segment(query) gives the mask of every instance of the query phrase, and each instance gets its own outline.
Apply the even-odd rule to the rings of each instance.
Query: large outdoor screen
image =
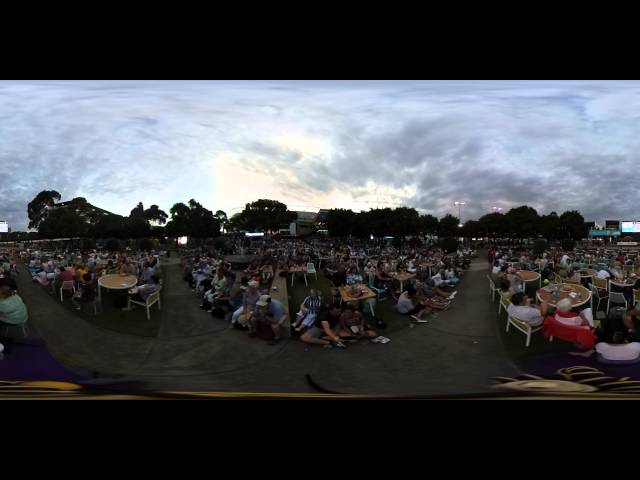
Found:
[[[620,223],[622,224],[621,231],[623,233],[640,233],[640,222],[636,221],[624,221]]]
[[[5,221],[0,221],[0,233],[8,233],[9,230],[8,229],[9,227],[7,222]]]

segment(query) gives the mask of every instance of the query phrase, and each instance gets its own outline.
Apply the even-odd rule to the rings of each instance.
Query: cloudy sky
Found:
[[[407,205],[438,215],[457,212],[454,201],[464,201],[463,220],[477,217],[496,208],[530,204],[541,213],[579,208],[588,220],[640,219],[640,191],[635,188],[640,182],[640,82],[605,81],[240,81],[0,81],[0,199],[0,220],[8,219],[14,231],[27,228],[26,205],[42,189],[57,189],[65,200],[82,195],[95,205],[125,215],[141,200],[147,206],[155,202],[167,212],[173,203],[194,198],[213,210],[221,209],[231,213],[257,198],[279,199],[294,209],[343,207],[355,209]]]

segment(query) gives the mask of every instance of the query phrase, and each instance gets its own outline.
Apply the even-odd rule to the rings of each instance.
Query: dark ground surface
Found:
[[[94,318],[93,312],[79,313],[72,311],[68,297],[63,305],[22,271],[19,281],[20,292],[30,311],[32,331],[45,340],[52,355],[66,367],[95,373],[105,377],[136,380],[147,389],[191,391],[317,392],[307,379],[309,375],[319,387],[333,392],[390,395],[425,395],[491,392],[491,376],[517,376],[519,372],[507,353],[520,363],[524,346],[524,337],[518,331],[503,335],[504,322],[496,316],[497,303],[491,303],[486,280],[486,263],[481,255],[465,274],[452,308],[426,324],[410,328],[407,318],[392,310],[393,299],[377,303],[376,312],[389,326],[380,333],[392,339],[388,344],[358,343],[344,350],[307,346],[295,338],[284,340],[274,347],[259,339],[248,339],[245,332],[228,329],[225,322],[212,317],[198,308],[198,300],[180,278],[178,265],[165,265],[161,312],[153,308],[151,321],[147,320],[143,309],[123,313],[111,306],[112,296],[104,295],[104,310]],[[308,289],[300,278],[289,291],[292,315]],[[309,276],[309,286],[319,287],[328,299],[330,283],[319,275],[318,281]],[[540,337],[533,340],[530,352],[549,345]],[[558,341],[551,348],[560,348]]]

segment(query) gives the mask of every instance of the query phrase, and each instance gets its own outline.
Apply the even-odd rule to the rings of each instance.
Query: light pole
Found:
[[[459,202],[457,201],[453,203],[455,204],[453,205],[458,206],[459,212],[459,218],[460,224],[459,222],[459,227],[463,227],[463,225],[461,215],[461,206],[465,205],[465,202]]]
[[[502,209],[502,207],[494,207],[496,206],[492,207],[493,212],[495,213],[499,213]]]

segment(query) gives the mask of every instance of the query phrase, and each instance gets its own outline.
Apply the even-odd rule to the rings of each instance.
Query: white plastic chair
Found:
[[[532,327],[525,322],[515,317],[508,315],[507,320],[506,331],[509,332],[509,326],[512,325],[517,329],[522,332],[526,335],[526,339],[525,346],[529,348],[532,333],[542,330],[543,326]]]
[[[64,297],[63,298],[63,293],[64,291],[68,291],[72,292],[72,295],[74,295],[76,291],[74,281],[64,281],[61,286],[60,289],[60,297],[61,303],[63,303]]]
[[[317,271],[316,271],[314,263],[310,262],[307,265],[307,274],[313,274],[317,281]]]
[[[136,301],[131,299],[131,297],[128,298],[128,304],[127,308],[131,310],[131,305],[133,304],[145,307],[147,315],[147,319],[150,320],[150,307],[157,303],[158,305],[158,310],[161,310],[160,294],[161,288],[159,290],[153,293],[148,296],[145,302]]]

